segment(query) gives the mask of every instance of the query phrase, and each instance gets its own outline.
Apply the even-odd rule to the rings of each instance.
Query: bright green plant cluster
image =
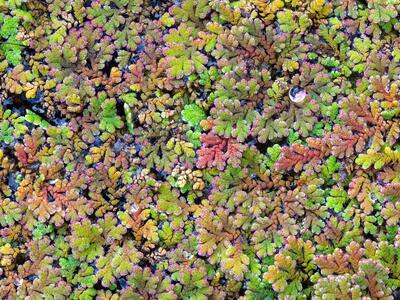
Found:
[[[278,299],[400,299],[400,45],[400,0],[172,0],[0,0],[0,299],[163,299],[242,299],[255,300]]]

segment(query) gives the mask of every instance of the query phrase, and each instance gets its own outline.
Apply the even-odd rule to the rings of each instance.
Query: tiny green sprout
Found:
[[[127,124],[128,130],[132,135],[134,132],[133,119],[131,110],[128,104],[126,103],[124,103],[124,110]]]
[[[198,125],[201,120],[205,119],[206,115],[203,109],[197,105],[195,104],[189,104],[184,107],[184,108],[181,114],[182,114],[182,119],[187,122],[192,126],[194,126]]]
[[[294,129],[290,129],[289,132],[288,139],[289,145],[293,145],[291,144],[299,142],[299,140],[300,136],[298,132],[293,130]]]
[[[331,78],[334,79],[338,78],[341,74],[339,71],[335,70],[334,70],[330,72]]]
[[[160,19],[161,24],[167,27],[170,27],[174,25],[175,24],[175,20],[169,13],[165,13],[165,15],[164,13]]]
[[[308,52],[308,57],[310,60],[314,60],[318,58],[318,54],[317,54],[314,52],[310,52],[309,54]]]
[[[327,58],[323,58],[321,62],[322,64],[323,65],[331,68],[338,67],[340,65],[340,61],[338,60],[334,57],[325,57]]]
[[[47,128],[51,125],[46,121],[41,118],[43,117],[41,117],[34,112],[28,109],[27,108],[26,113],[25,120],[28,122],[46,129]]]

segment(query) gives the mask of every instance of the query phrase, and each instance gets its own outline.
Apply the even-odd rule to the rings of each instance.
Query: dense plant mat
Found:
[[[400,285],[400,92],[400,0],[394,0],[242,0],[236,1],[224,0],[0,0],[0,299],[162,299],[396,299]]]

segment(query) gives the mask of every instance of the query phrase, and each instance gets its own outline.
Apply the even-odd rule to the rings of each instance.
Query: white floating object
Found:
[[[289,97],[291,101],[297,105],[302,105],[304,102],[306,98],[307,94],[305,90],[300,87],[296,86],[293,86],[289,91]]]

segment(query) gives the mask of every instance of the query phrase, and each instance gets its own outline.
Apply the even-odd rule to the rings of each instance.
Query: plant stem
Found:
[[[6,42],[0,42],[0,44],[5,44],[19,46],[23,47],[27,47],[27,45],[19,44],[20,43]]]

